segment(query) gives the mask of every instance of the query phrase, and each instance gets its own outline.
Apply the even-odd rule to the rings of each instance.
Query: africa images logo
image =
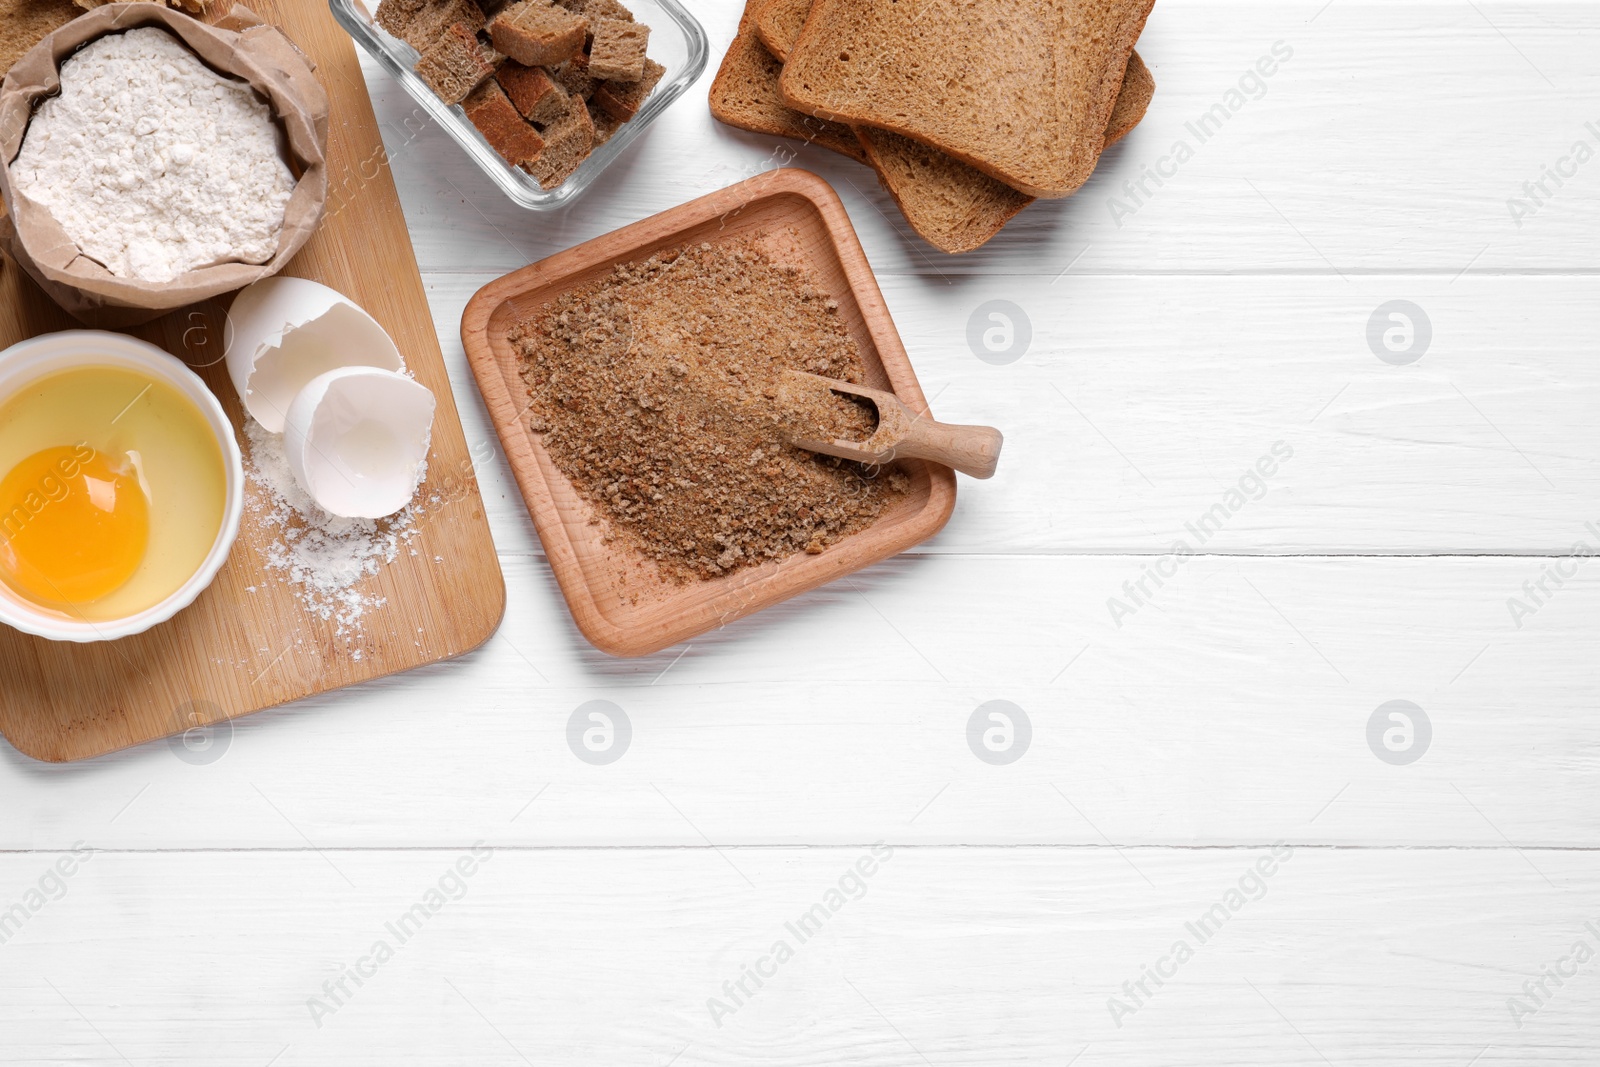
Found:
[[[822,933],[826,925],[852,901],[858,901],[867,895],[870,880],[893,858],[894,848],[879,840],[847,867],[816,901],[794,919],[783,923],[783,932],[750,964],[741,962],[738,977],[723,981],[719,996],[707,997],[706,1008],[711,1022],[720,1030],[727,1018],[736,1014],[752,1000],[807,943]]]
[[[1242,472],[1235,485],[1227,489],[1220,499],[1194,520],[1185,524],[1185,531],[1194,538],[1194,543],[1183,537],[1177,538],[1168,552],[1141,566],[1141,577],[1124,581],[1122,588],[1123,597],[1112,596],[1107,599],[1107,608],[1112,621],[1119,630],[1126,619],[1156,600],[1165,583],[1179,574],[1179,568],[1222,531],[1229,521],[1250,503],[1265,498],[1269,489],[1269,480],[1278,474],[1281,464],[1294,457],[1294,448],[1280,439],[1249,468]]]
[[[1557,158],[1554,165],[1542,164],[1540,175],[1522,184],[1521,195],[1508,198],[1507,207],[1511,221],[1517,229],[1522,229],[1526,218],[1536,215],[1562,192],[1568,182],[1578,177],[1581,169],[1596,156],[1596,145],[1600,145],[1600,125],[1592,121],[1585,123],[1585,132],[1595,140],[1593,145],[1584,137],[1577,138],[1565,154]]]
[[[1107,1007],[1111,1018],[1117,1029],[1121,1029],[1127,1019],[1149,1004],[1169,981],[1177,977],[1181,968],[1196,956],[1198,949],[1213,941],[1231,920],[1268,895],[1271,880],[1294,855],[1294,848],[1281,840],[1272,846],[1269,854],[1261,857],[1195,919],[1184,924],[1184,935],[1174,940],[1166,953],[1157,958],[1153,964],[1142,965],[1138,976],[1123,983],[1119,994],[1108,996]]]
[[[1123,182],[1121,196],[1114,194],[1106,200],[1112,222],[1120,229],[1125,219],[1132,216],[1154,199],[1157,191],[1178,175],[1181,167],[1195,157],[1198,148],[1216,137],[1232,119],[1251,102],[1264,98],[1269,90],[1268,81],[1294,56],[1294,50],[1286,41],[1278,40],[1225,91],[1220,100],[1195,119],[1185,123],[1185,129],[1193,138],[1180,137],[1154,164],[1141,165],[1139,177]]]

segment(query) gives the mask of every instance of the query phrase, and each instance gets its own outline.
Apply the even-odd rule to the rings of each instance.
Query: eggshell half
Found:
[[[372,367],[392,371],[404,370],[403,358],[386,331],[360,307],[330,287],[304,279],[279,276],[256,282],[240,291],[229,311],[225,333],[225,358],[231,378],[248,413],[269,432],[283,433],[290,404],[313,378],[342,367]]]
[[[322,509],[341,517],[378,519],[402,510],[410,501],[420,482],[429,448],[436,401],[430,390],[404,375],[384,369],[357,367],[331,371],[310,380],[289,406],[285,430],[286,457],[297,480]]]

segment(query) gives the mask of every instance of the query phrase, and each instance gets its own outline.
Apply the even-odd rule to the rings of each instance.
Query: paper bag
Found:
[[[266,25],[246,8],[236,7],[216,27],[152,2],[113,3],[80,16],[44,38],[13,66],[0,85],[0,193],[8,213],[0,222],[0,246],[68,313],[90,326],[118,328],[142,324],[178,308],[233,291],[280,271],[307,241],[321,219],[327,196],[326,147],[330,104],[309,60],[276,28]],[[15,191],[10,173],[37,102],[60,90],[59,65],[93,39],[141,26],[160,26],[174,34],[214,70],[247,81],[269,104],[281,128],[288,163],[297,180],[287,207],[277,252],[267,264],[228,263],[198,268],[164,284],[113,276],[103,265],[83,255],[45,207]]]

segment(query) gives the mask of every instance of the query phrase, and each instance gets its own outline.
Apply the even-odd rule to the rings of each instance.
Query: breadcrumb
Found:
[[[660,252],[641,262],[617,265],[610,275],[572,290],[543,306],[511,331],[529,393],[529,422],[556,465],[609,526],[608,534],[631,544],[675,581],[704,580],[801,552],[814,554],[870,525],[907,493],[910,479],[894,466],[879,470],[797,449],[786,443],[777,401],[782,370],[791,368],[857,384],[865,374],[860,351],[839,317],[839,305],[801,268],[775,263],[757,247],[763,235]]]

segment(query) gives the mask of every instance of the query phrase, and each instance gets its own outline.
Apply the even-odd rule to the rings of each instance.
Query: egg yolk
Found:
[[[132,577],[145,557],[149,531],[148,502],[129,457],[108,457],[84,445],[46,449],[25,459],[0,481],[0,578],[30,600],[49,605],[87,604],[114,592]]]

